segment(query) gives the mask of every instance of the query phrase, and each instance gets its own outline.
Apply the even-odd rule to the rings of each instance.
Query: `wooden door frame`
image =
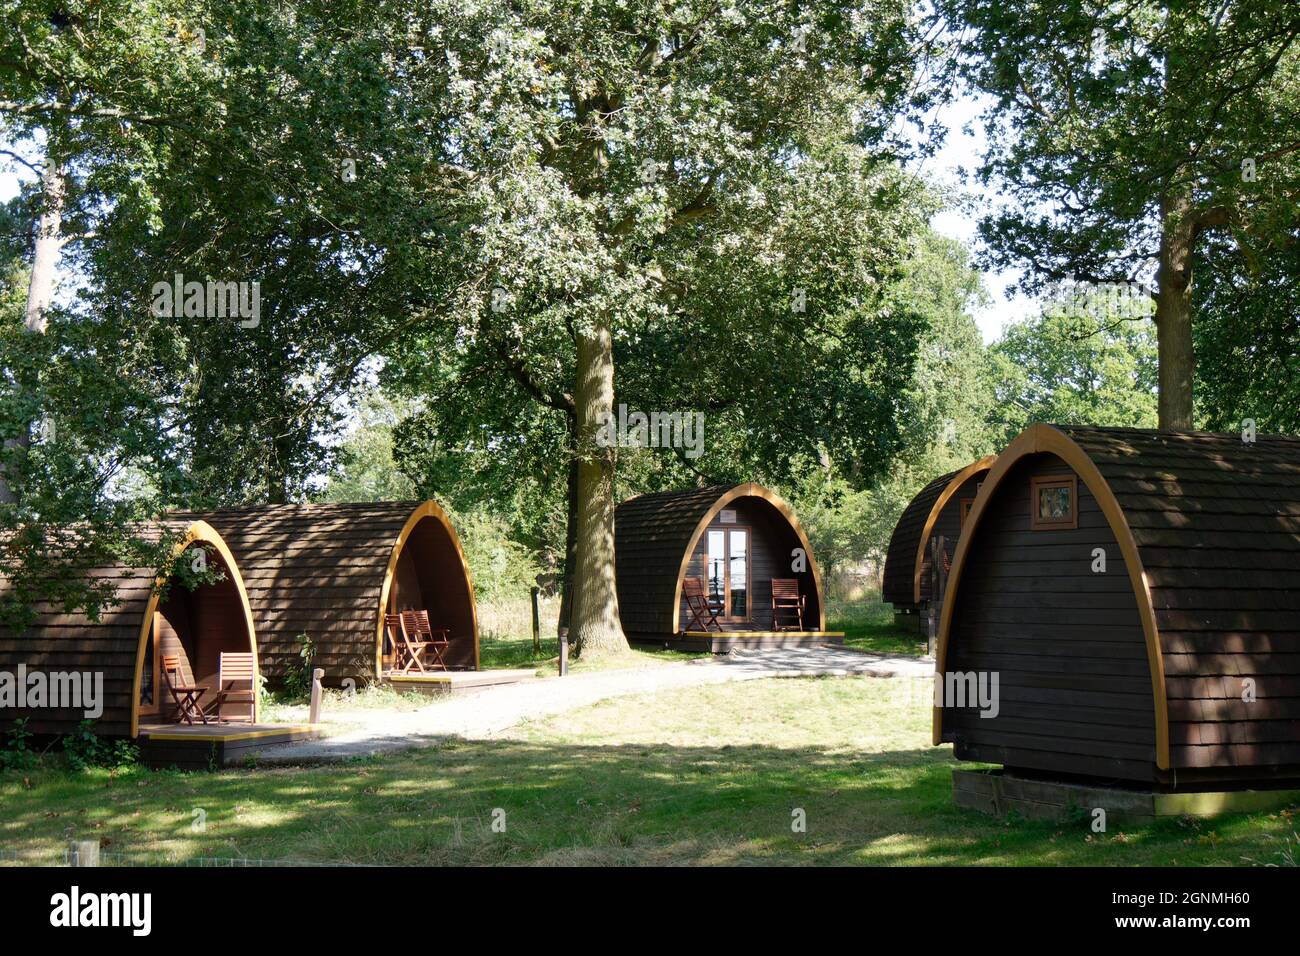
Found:
[[[752,571],[753,541],[753,527],[747,524],[730,523],[723,525],[710,526],[705,530],[703,555],[706,589],[710,578],[709,570],[710,556],[708,535],[713,532],[724,532],[724,577],[723,586],[724,610],[718,614],[718,620],[722,622],[743,623],[753,621],[753,575]],[[729,532],[735,530],[745,531],[747,537],[745,584],[747,609],[744,616],[737,616],[730,613],[731,597],[731,553]]]
[[[161,611],[153,610],[149,639],[152,650],[152,685],[153,699],[151,704],[146,708],[138,699],[139,692],[137,688],[137,702],[138,712],[141,716],[156,715],[162,712],[162,704],[160,692],[161,674],[161,661],[160,652],[161,636],[160,631]]]

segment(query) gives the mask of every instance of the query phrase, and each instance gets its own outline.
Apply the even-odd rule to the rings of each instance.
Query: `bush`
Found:
[[[510,527],[504,519],[479,510],[457,514],[455,522],[470,569],[478,601],[486,603],[506,599],[527,599],[541,570],[533,554],[525,546],[510,538]]]
[[[140,748],[130,740],[117,740],[114,744],[112,750],[107,759],[106,766],[114,770],[123,770],[139,765],[141,755]]]
[[[38,755],[30,749],[29,743],[33,736],[27,729],[28,722],[26,718],[15,719],[14,725],[5,735],[5,747],[0,752],[0,769],[9,770],[31,770],[37,764]]]
[[[297,636],[300,646],[299,655],[301,666],[290,671],[284,679],[283,686],[286,695],[291,699],[299,699],[309,696],[311,688],[311,677],[315,655],[314,644],[308,635],[304,633]]]
[[[103,765],[111,755],[111,751],[107,744],[101,741],[93,730],[93,721],[83,720],[78,726],[77,730],[63,738],[62,743],[65,758],[72,769],[82,771],[90,767]]]

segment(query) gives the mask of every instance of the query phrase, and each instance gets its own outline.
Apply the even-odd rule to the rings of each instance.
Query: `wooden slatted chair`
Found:
[[[402,628],[402,621],[399,613],[388,613],[384,615],[385,632],[392,652],[393,670],[403,671],[409,660],[410,654],[407,648],[408,642]]]
[[[225,721],[224,708],[228,705],[247,706],[247,723],[254,724],[256,713],[256,693],[254,655],[250,652],[221,652],[219,660],[218,688],[213,708],[218,723]]]
[[[422,657],[424,651],[431,651],[434,659],[429,665],[437,669],[448,670],[443,653],[450,645],[450,633],[448,628],[434,628],[431,624],[428,612],[424,610],[407,610],[401,612],[402,626],[408,640],[408,644],[412,649],[419,648],[415,658],[422,672],[426,669]]]
[[[777,630],[789,629],[780,621],[793,617],[799,631],[804,630],[803,617],[806,607],[806,596],[800,593],[797,579],[771,579],[773,628]]]
[[[722,629],[717,613],[722,609],[716,606],[716,602],[710,598],[703,577],[686,577],[683,582],[683,593],[686,600],[688,610],[692,616],[694,624],[702,631],[707,631],[713,628]]]
[[[164,682],[176,707],[175,715],[177,722],[193,725],[196,719],[206,725],[209,721],[200,704],[200,699],[208,690],[207,686],[185,684],[180,657],[176,655],[164,655],[162,659],[162,674]]]

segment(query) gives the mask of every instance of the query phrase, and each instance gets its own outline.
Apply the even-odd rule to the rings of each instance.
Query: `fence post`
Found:
[[[561,627],[558,631],[559,657],[559,676],[567,676],[568,658],[568,627]]]
[[[540,588],[534,585],[531,589],[532,631],[534,650],[534,655],[540,655],[541,650],[540,629],[539,604],[539,594]]]
[[[312,672],[312,678],[309,719],[309,723],[316,724],[320,722],[320,716],[323,692],[322,683],[324,672],[323,668],[314,668]]]
[[[69,840],[69,865],[73,867],[100,867],[100,843],[96,840]]]

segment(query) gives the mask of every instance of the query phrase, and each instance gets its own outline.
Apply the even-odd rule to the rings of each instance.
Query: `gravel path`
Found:
[[[269,747],[258,753],[258,764],[302,764],[328,762],[379,753],[388,753],[426,746],[435,739],[451,736],[487,738],[523,721],[534,720],[592,704],[607,698],[728,682],[772,678],[827,676],[928,677],[933,673],[933,661],[913,658],[894,658],[835,647],[824,648],[738,651],[723,658],[531,680],[448,697],[415,711],[399,712],[375,709],[331,712],[330,720],[360,726],[330,738]]]

